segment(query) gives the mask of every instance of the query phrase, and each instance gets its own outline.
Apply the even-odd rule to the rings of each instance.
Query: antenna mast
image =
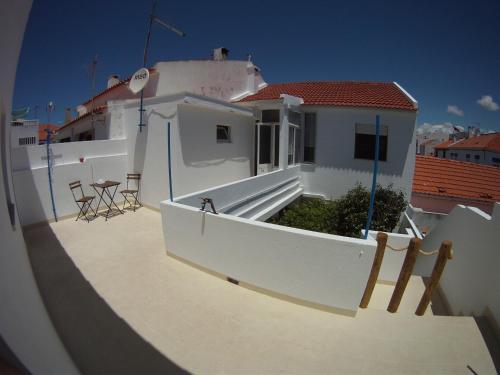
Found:
[[[98,60],[98,55],[96,54],[93,59],[91,65],[90,69],[91,91],[91,125],[93,134],[91,136],[95,138],[94,114],[95,109],[94,105],[95,89],[96,69]]]

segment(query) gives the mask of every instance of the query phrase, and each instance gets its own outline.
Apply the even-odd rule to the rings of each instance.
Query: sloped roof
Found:
[[[465,139],[449,145],[447,148],[452,149],[468,149],[485,150],[497,152],[500,152],[500,133],[491,133],[493,134],[488,134],[472,137],[468,139]]]
[[[110,87],[105,89],[99,93],[89,99],[85,102],[82,104],[85,105],[91,103],[91,101],[96,99],[116,89],[117,88],[122,86],[128,83],[132,77],[133,76],[131,76],[127,78],[127,79],[119,81],[118,83]],[[148,68],[150,74],[154,73],[156,70],[153,68]]]
[[[49,129],[55,132],[56,131],[59,129],[59,126],[52,124],[40,124],[38,128],[39,142],[45,142],[47,133],[46,133],[45,129]]]
[[[438,144],[439,145],[434,146],[434,149],[444,149],[448,148],[448,146],[456,142],[452,140],[447,140],[443,142]]]
[[[416,111],[416,107],[412,101],[395,83],[379,82],[332,81],[311,81],[307,82],[286,83],[271,84],[255,93],[244,98],[238,102],[247,102],[251,101],[279,99],[281,94],[286,94],[294,96],[301,97],[306,105],[319,105],[384,108]]]
[[[90,116],[92,112],[90,111],[84,114],[73,119],[57,129],[60,131],[77,122],[85,118]],[[96,107],[94,110],[94,114],[100,114],[104,112],[104,110],[108,107],[105,105],[101,105],[103,106]]]
[[[416,159],[413,183],[413,193],[417,193],[436,196],[459,198],[481,201],[490,202],[500,201],[500,168],[496,167],[434,157],[417,155]]]

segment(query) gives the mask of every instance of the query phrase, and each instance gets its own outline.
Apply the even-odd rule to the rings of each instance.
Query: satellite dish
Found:
[[[144,88],[147,83],[149,79],[149,70],[145,68],[142,68],[135,72],[130,80],[128,87],[135,95],[139,92]]]

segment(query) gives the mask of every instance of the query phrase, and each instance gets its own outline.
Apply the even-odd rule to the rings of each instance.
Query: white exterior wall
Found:
[[[38,131],[39,127],[38,125],[24,125],[20,126],[10,126],[11,138],[11,148],[25,147],[30,145],[25,145],[21,146],[19,143],[20,138],[35,137],[35,141],[34,145],[38,145],[39,141],[39,135]]]
[[[252,63],[250,68],[248,61],[225,60],[221,61],[207,60],[190,60],[186,61],[176,61],[160,62],[155,65],[155,69],[159,72],[159,78],[156,95],[158,96],[174,94],[184,91],[216,99],[228,101],[236,97],[241,97],[244,93],[249,94],[254,93],[265,84],[261,76],[260,72],[256,72]]]
[[[491,151],[478,150],[456,149],[446,149],[446,158],[448,159],[481,164],[487,165],[500,166],[500,163],[493,163],[492,158],[500,158],[500,153]],[[458,157],[451,157],[451,153],[456,153]],[[470,154],[470,159],[466,158],[466,154]],[[438,156],[442,156],[442,151],[441,149]],[[477,161],[475,158],[476,154],[479,158]]]
[[[8,150],[10,135],[10,117],[15,76],[17,64],[25,27],[31,7],[31,0],[9,0],[0,2],[0,50],[2,54],[0,61],[0,143],[1,158],[0,179],[0,299],[1,303],[0,314],[0,337],[31,374],[78,374],[78,371],[63,345],[55,330],[44,306],[34,278],[16,211],[14,211],[15,225],[11,225],[7,203],[14,200],[10,168],[10,156]],[[31,200],[37,200],[36,196]]]
[[[410,197],[415,163],[415,127],[416,113],[407,111],[385,110],[312,106],[301,106],[302,112],[317,112],[317,123],[315,164],[302,164],[302,173],[305,193],[321,195],[329,199],[339,197],[355,186],[357,181],[370,189],[372,178],[373,160],[354,159],[355,141],[355,123],[375,124],[375,116],[379,113],[381,125],[388,125],[388,140],[387,161],[379,161],[378,183],[385,185],[393,183],[395,189],[402,189],[409,201]]]
[[[453,315],[486,315],[495,320],[497,329],[500,322],[500,301],[498,289],[500,285],[500,273],[498,272],[500,263],[500,252],[498,248],[498,234],[500,230],[500,203],[496,203],[492,216],[488,215],[474,207],[458,206],[437,226],[433,230],[422,242],[422,248],[426,250],[433,250],[438,248],[443,240],[450,240],[453,244],[453,259],[448,261],[440,281],[440,286]],[[429,276],[431,272],[435,261],[435,257],[418,257],[414,272],[423,276]]]
[[[180,96],[169,98],[153,98],[145,100],[145,116],[147,124],[139,133],[138,122],[138,101],[126,103],[122,106],[117,102],[113,106],[110,132],[116,136],[126,133],[128,148],[128,172],[142,173],[141,194],[143,203],[158,209],[161,201],[169,198],[168,171],[167,124],[171,122],[173,194],[178,196],[251,176],[253,161],[253,117],[229,112],[230,107],[219,109],[212,109],[179,101]],[[231,126],[231,143],[216,143],[216,128],[218,124]]]
[[[108,141],[94,141],[71,143],[51,144],[51,148],[53,157],[52,180],[55,205],[58,218],[75,214],[79,211],[69,188],[69,183],[77,180],[81,181],[85,194],[97,196],[96,192],[90,187],[91,183],[100,179],[107,180],[113,180],[122,182],[119,190],[124,188],[127,166],[126,144],[124,140],[112,140]],[[45,144],[33,147],[16,149],[13,160],[13,180],[20,221],[22,225],[26,225],[54,219],[51,201],[47,167],[46,150]],[[117,202],[123,201],[118,192],[115,198]],[[82,193],[75,191],[77,198]],[[84,161],[80,162],[81,156]]]
[[[169,202],[162,202],[161,207],[164,235],[167,251],[197,265],[259,288],[303,301],[329,307],[354,316],[362,297],[370,271],[376,247],[375,241],[355,239],[296,229],[245,219],[223,214],[215,215],[201,211],[197,208]]]

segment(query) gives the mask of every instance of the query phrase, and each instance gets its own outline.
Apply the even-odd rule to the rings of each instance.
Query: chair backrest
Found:
[[[69,185],[70,189],[75,200],[76,201],[77,199],[74,193],[74,190],[80,188],[81,193],[82,197],[84,196],[83,189],[80,180],[69,183]]]
[[[129,187],[129,181],[131,180],[135,180],[137,189],[138,191],[140,188],[141,173],[127,173],[127,190]]]

